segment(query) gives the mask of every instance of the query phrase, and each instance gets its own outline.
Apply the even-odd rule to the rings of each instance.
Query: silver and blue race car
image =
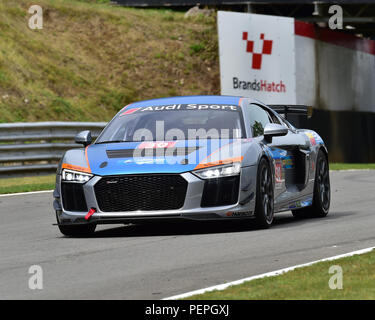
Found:
[[[294,113],[307,115],[307,107],[282,105],[268,106],[255,99],[230,96],[190,96],[157,99],[132,103],[123,108],[106,126],[93,144],[90,131],[84,131],[76,135],[76,142],[82,144],[83,148],[71,149],[64,154],[58,166],[53,206],[56,213],[57,224],[62,234],[72,236],[87,235],[94,232],[97,224],[123,224],[166,219],[215,220],[251,219],[261,228],[269,228],[274,220],[274,213],[291,210],[295,217],[323,217],[328,214],[330,203],[330,185],[327,149],[321,137],[315,131],[296,128],[287,121],[287,116]]]

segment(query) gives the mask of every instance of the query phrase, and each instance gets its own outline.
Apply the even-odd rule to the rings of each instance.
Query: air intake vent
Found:
[[[229,205],[234,204],[238,201],[239,193],[239,176],[234,176],[232,177],[226,177],[206,180],[202,197],[201,207],[209,207]]]
[[[65,210],[70,211],[87,212],[88,210],[85,198],[83,189],[83,185],[78,183],[74,183],[62,182],[61,185],[62,196],[63,206]]]

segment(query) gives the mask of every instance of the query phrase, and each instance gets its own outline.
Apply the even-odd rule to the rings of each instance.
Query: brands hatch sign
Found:
[[[221,81],[221,94],[251,97],[269,103],[281,103],[296,104],[296,97],[295,54],[294,22],[293,18],[278,17],[265,15],[252,14],[218,11],[219,48]]]

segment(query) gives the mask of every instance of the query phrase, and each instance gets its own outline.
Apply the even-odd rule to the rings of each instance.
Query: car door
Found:
[[[280,204],[288,202],[299,197],[301,192],[305,187],[308,180],[308,176],[309,146],[303,136],[300,135],[277,115],[260,104],[252,103],[246,107],[248,119],[250,123],[250,127],[253,138],[259,140],[271,153],[274,161],[275,177],[275,204],[280,203]],[[287,135],[279,137],[273,137],[272,142],[266,142],[263,135],[264,127],[269,123],[276,123],[287,127],[288,131]]]
[[[281,137],[274,137],[268,147],[285,150],[287,154],[283,159],[283,167],[285,171],[285,185],[287,190],[291,192],[295,191],[297,193],[305,189],[309,180],[310,157],[311,149],[311,145],[305,135],[301,134],[292,126],[286,121],[282,119],[279,115],[275,114],[271,111],[269,111],[272,117],[277,119],[276,123],[279,123],[288,128],[288,134]]]

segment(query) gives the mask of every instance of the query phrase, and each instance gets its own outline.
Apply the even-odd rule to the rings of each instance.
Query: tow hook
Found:
[[[87,214],[86,213],[85,220],[86,220],[88,221],[91,217],[96,211],[96,210],[95,208],[91,208]]]

